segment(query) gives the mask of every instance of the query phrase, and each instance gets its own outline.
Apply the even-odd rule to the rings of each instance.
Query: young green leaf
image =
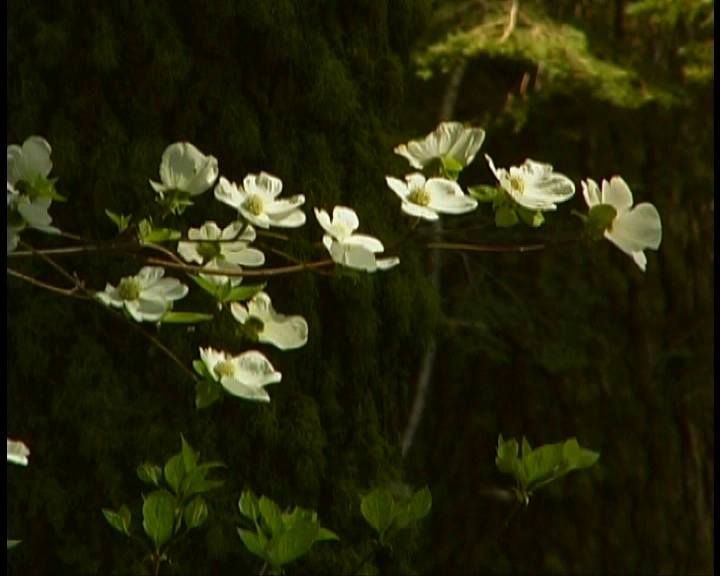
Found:
[[[415,493],[410,500],[409,506],[410,518],[415,521],[417,521],[425,517],[430,512],[432,505],[432,497],[429,488],[426,486]]]
[[[281,567],[295,560],[308,552],[312,545],[316,541],[319,530],[319,522],[305,519],[296,521],[292,527],[277,534],[274,533],[267,547],[267,554],[268,560],[273,567]]]
[[[201,496],[198,496],[185,505],[183,512],[183,518],[188,529],[196,528],[202,525],[208,516],[208,508],[206,502]]]
[[[185,497],[210,491],[221,487],[225,482],[221,480],[209,480],[205,478],[211,468],[226,467],[222,462],[208,462],[195,467],[185,475],[180,485],[180,493]]]
[[[194,470],[196,466],[197,462],[199,458],[199,452],[195,452],[191,447],[186,441],[183,435],[181,433],[181,452],[183,460],[184,469],[186,474]]]
[[[192,324],[200,322],[212,320],[215,317],[211,314],[207,314],[194,312],[175,312],[169,311],[162,317],[161,322],[168,324]]]
[[[136,472],[139,479],[143,481],[154,485],[160,488],[160,484],[163,474],[162,470],[159,466],[152,464],[146,462],[138,466]]]
[[[248,550],[252,553],[267,561],[266,552],[266,546],[262,544],[260,539],[257,534],[251,531],[239,528],[238,529],[238,535]]]
[[[221,299],[218,299],[223,303],[235,301],[240,301],[240,302],[249,300],[259,292],[265,288],[266,283],[254,285],[243,285],[230,288],[227,292],[223,294]]]
[[[240,513],[254,523],[257,522],[260,512],[258,499],[251,490],[244,490],[241,494],[238,504]]]
[[[284,527],[281,512],[277,504],[270,499],[264,496],[262,496],[259,501],[259,509],[263,520],[273,536],[282,532]]]
[[[107,209],[104,211],[111,221],[117,226],[119,235],[127,229],[132,218],[132,215],[119,215]]]
[[[469,187],[468,191],[471,196],[480,202],[487,202],[485,203],[493,202],[497,198],[498,192],[498,188],[494,186],[480,185],[476,185],[478,186]]]
[[[164,471],[165,478],[168,484],[176,494],[178,492],[181,483],[186,474],[183,459],[182,452],[171,457],[165,464]]]
[[[131,514],[128,508],[123,504],[117,512],[107,509],[102,509],[103,515],[110,525],[117,530],[129,536],[129,531],[131,520]]]
[[[208,407],[222,397],[222,389],[221,384],[209,377],[196,383],[196,393],[195,404],[197,409],[202,409]]]
[[[391,493],[386,488],[377,488],[361,499],[361,513],[366,520],[377,532],[381,540],[395,517],[395,504]]]
[[[320,541],[339,540],[337,534],[330,530],[321,526],[316,537],[316,541]]]
[[[151,493],[146,497],[143,506],[143,527],[147,535],[155,544],[158,549],[167,542],[172,537],[175,518],[176,498],[166,490],[160,490]]]

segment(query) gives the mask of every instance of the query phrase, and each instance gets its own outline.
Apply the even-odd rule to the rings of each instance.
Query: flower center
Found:
[[[414,188],[414,189],[409,192],[408,199],[413,203],[422,206],[428,206],[431,201],[431,195],[424,187]]]
[[[126,301],[138,300],[141,290],[139,282],[135,277],[126,277],[121,280],[118,287],[118,291],[122,299]]]
[[[244,333],[249,340],[257,341],[259,334],[263,331],[264,327],[263,321],[256,317],[252,316],[246,320],[243,326]]]
[[[255,194],[250,194],[246,202],[246,207],[249,212],[257,216],[261,215],[264,211],[264,201],[259,195]]]
[[[510,176],[510,187],[517,192],[521,194],[524,193],[525,183],[523,179],[517,176]]]
[[[227,361],[222,361],[215,365],[214,370],[216,376],[221,380],[225,375],[230,377],[235,374],[235,370],[234,366],[231,362]]]
[[[220,248],[218,243],[210,242],[200,242],[197,247],[198,254],[200,254],[204,261],[207,261],[217,257],[221,256]]]

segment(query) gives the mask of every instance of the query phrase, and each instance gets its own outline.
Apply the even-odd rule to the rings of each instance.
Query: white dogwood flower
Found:
[[[163,153],[159,170],[161,183],[150,180],[151,187],[163,198],[166,192],[173,191],[179,191],[194,196],[201,194],[211,188],[219,174],[218,161],[214,156],[202,154],[194,145],[188,142],[178,142],[168,146]]]
[[[187,261],[205,265],[208,269],[242,272],[241,266],[262,266],[265,261],[264,255],[260,250],[247,247],[256,239],[256,233],[252,226],[246,226],[241,222],[234,222],[221,230],[214,221],[207,221],[199,228],[190,228],[188,232],[189,241],[179,241],[177,249],[178,253]],[[241,276],[226,276],[211,274],[199,274],[204,278],[217,284],[223,284],[229,279],[233,287],[238,285],[243,281]]]
[[[294,228],[302,226],[306,220],[305,213],[298,208],[306,201],[304,195],[300,194],[284,199],[276,199],[282,191],[282,181],[278,178],[262,171],[260,174],[248,174],[243,181],[243,186],[238,186],[222,176],[215,190],[215,197],[220,201],[238,210],[243,217],[253,224],[266,229],[272,226],[288,228]]]
[[[485,156],[490,168],[502,187],[516,203],[525,208],[535,211],[553,211],[557,209],[556,203],[567,201],[575,194],[575,185],[568,177],[554,172],[551,165],[541,163],[528,159],[520,167],[512,167],[508,170],[504,169],[496,169],[490,156],[486,154]]]
[[[475,209],[478,203],[475,199],[465,194],[456,182],[441,178],[431,178],[426,180],[422,173],[412,173],[405,177],[406,183],[394,177],[387,176],[386,181],[388,185],[402,200],[401,208],[406,214],[428,220],[435,220],[439,218],[438,213],[455,214],[461,214],[469,212]]]
[[[261,352],[254,350],[244,352],[237,356],[233,356],[225,352],[216,350],[212,348],[200,348],[200,357],[208,372],[215,381],[220,383],[226,391],[233,395],[250,400],[265,402],[270,402],[270,397],[264,388],[267,385],[280,382],[282,378],[282,374],[274,369],[271,363]]]
[[[461,122],[441,122],[435,131],[420,140],[414,140],[398,146],[394,149],[395,153],[406,158],[413,167],[420,170],[430,163],[435,160],[450,159],[462,167],[469,165],[474,159],[484,140],[485,136],[484,130],[478,127],[465,127]]]
[[[603,179],[601,191],[596,182],[590,179],[582,182],[583,194],[591,213],[594,207],[609,206],[614,210],[614,215],[604,230],[604,237],[614,244],[621,250],[630,256],[642,271],[646,270],[647,260],[644,250],[649,249],[657,250],[661,244],[662,236],[662,225],[659,213],[654,205],[650,203],[641,203],[633,207],[633,195],[625,182],[620,176],[615,176],[608,181]]]
[[[256,337],[258,341],[271,344],[282,350],[294,349],[304,346],[308,339],[308,324],[301,315],[287,316],[276,312],[273,307],[270,296],[264,291],[260,291],[248,301],[246,305],[236,302],[231,302],[230,309],[233,317]]]
[[[18,465],[27,466],[29,463],[28,457],[30,454],[29,448],[21,441],[14,441],[7,438],[7,461]]]
[[[374,237],[362,234],[353,234],[359,226],[359,220],[355,211],[350,208],[342,206],[336,206],[333,210],[332,221],[327,211],[320,209],[315,209],[316,218],[326,232],[323,238],[323,243],[329,252],[334,262],[347,267],[372,272],[378,269],[386,270],[399,264],[399,258],[395,257],[376,259],[376,254],[384,251],[384,247],[381,241]]]
[[[124,308],[134,320],[140,322],[144,321],[155,322],[160,321],[165,314],[171,307],[171,303],[186,296],[188,292],[188,287],[175,278],[163,278],[164,268],[147,266],[142,268],[136,276],[124,277],[117,287],[107,284],[104,292],[95,293],[96,298],[106,305],[118,308]]]
[[[31,136],[25,140],[22,146],[12,145],[7,146],[7,181],[14,186],[22,181],[31,185],[38,177],[47,178],[52,169],[53,164],[50,158],[52,149],[48,141],[39,136]]]

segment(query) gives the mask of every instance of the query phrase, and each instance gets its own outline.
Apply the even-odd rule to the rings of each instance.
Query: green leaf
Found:
[[[31,184],[34,193],[40,196],[46,196],[56,201],[63,202],[68,199],[65,197],[56,192],[55,184],[59,178],[48,178],[37,173]]]
[[[226,466],[221,462],[208,462],[200,465],[192,469],[183,479],[180,486],[180,493],[185,497],[195,494],[203,493],[215,489],[220,488],[224,483],[224,481],[208,480],[205,478],[210,469]]]
[[[12,548],[13,548],[22,542],[21,540],[7,540],[7,550],[9,550]]]
[[[220,285],[217,284],[211,281],[196,275],[190,275],[190,278],[201,288],[207,292],[217,300],[217,296]]]
[[[162,323],[175,324],[189,324],[212,320],[215,317],[211,314],[207,314],[194,312],[174,312],[170,311],[163,316],[161,320]]]
[[[394,526],[397,530],[401,530],[407,527],[410,523],[412,519],[412,515],[410,509],[410,503],[408,502],[404,504],[400,504],[396,503],[396,509],[394,522]]]
[[[515,208],[517,213],[520,217],[523,222],[527,225],[535,228],[540,227],[544,223],[545,219],[543,214],[539,211],[533,211],[528,209],[521,206],[518,206]]]
[[[219,399],[222,395],[222,388],[219,383],[209,378],[197,382],[196,387],[196,395],[195,404],[197,409],[207,408]]]
[[[518,459],[518,454],[519,448],[516,440],[512,439],[508,441],[504,441],[502,435],[499,435],[498,442],[497,453],[495,461],[500,472],[505,473],[512,473],[515,467],[515,463]]]
[[[117,226],[118,230],[119,235],[127,229],[132,218],[132,215],[119,215],[107,209],[104,211],[111,221]]]
[[[432,497],[429,488],[426,486],[413,495],[409,504],[409,510],[411,519],[417,521],[428,515],[432,506]]]
[[[395,504],[391,493],[386,488],[377,488],[361,499],[361,513],[366,520],[377,532],[381,540],[394,519],[395,513]]]
[[[202,525],[208,517],[208,508],[206,502],[201,496],[198,496],[185,505],[183,512],[183,516],[186,526],[190,529],[196,528]]]
[[[603,239],[605,231],[613,222],[617,215],[617,211],[613,206],[606,204],[600,204],[594,206],[589,210],[586,222],[586,228],[591,237],[596,240]]]
[[[496,186],[478,185],[477,186],[469,187],[468,191],[471,196],[480,202],[485,202],[487,203],[495,201],[498,195],[498,189]]]
[[[238,533],[240,538],[248,550],[252,553],[267,561],[266,552],[266,547],[261,542],[257,534],[251,531],[239,528],[238,529]]]
[[[165,490],[160,490],[151,493],[146,497],[143,506],[143,527],[147,535],[155,544],[158,549],[163,545],[168,542],[173,533],[175,517],[176,500],[174,496]]]
[[[128,508],[123,504],[117,512],[107,509],[102,509],[103,515],[110,525],[117,530],[129,536],[129,531],[131,520],[131,514]]]
[[[265,523],[269,529],[272,535],[278,534],[282,532],[284,528],[281,511],[275,502],[264,496],[262,496],[259,501],[259,507],[260,513]]]
[[[201,360],[196,359],[192,362],[193,367],[197,374],[204,378],[208,379],[213,380],[212,376],[209,371],[205,363]]]
[[[563,446],[563,457],[565,458],[570,469],[580,469],[589,467],[593,465],[598,461],[600,454],[596,452],[580,447],[575,437],[567,440]]]
[[[195,469],[197,462],[199,458],[199,452],[195,452],[187,442],[181,433],[181,451],[185,473],[187,474]]]
[[[308,552],[314,542],[316,541],[319,530],[319,522],[305,519],[296,521],[290,528],[277,534],[274,533],[267,547],[267,554],[268,560],[272,566],[277,567],[283,566],[295,560]]]
[[[185,476],[185,470],[182,452],[169,458],[165,465],[164,470],[165,479],[174,492],[178,493],[179,488],[182,481]]]
[[[160,488],[160,482],[162,479],[163,474],[162,469],[158,466],[147,462],[138,466],[136,471],[137,475],[140,480],[154,485]]]
[[[223,303],[235,301],[240,301],[240,302],[249,300],[259,292],[265,288],[266,283],[255,285],[242,285],[232,288],[225,293],[220,300]]]
[[[336,533],[326,528],[321,526],[316,537],[316,541],[320,541],[339,540],[339,538]]]
[[[242,491],[238,504],[239,510],[242,515],[249,519],[254,523],[257,522],[260,513],[258,500],[251,490]]]
[[[511,206],[503,205],[498,208],[495,214],[495,222],[497,227],[504,228],[511,227],[517,224],[519,220],[516,212]]]
[[[153,229],[146,235],[141,238],[141,242],[145,244],[150,243],[158,243],[177,240],[181,238],[181,233],[177,230],[166,228],[156,228],[158,229]]]

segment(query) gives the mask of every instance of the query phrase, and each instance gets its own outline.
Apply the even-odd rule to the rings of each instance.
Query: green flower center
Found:
[[[221,256],[221,253],[219,244],[214,242],[200,242],[197,247],[197,250],[205,262],[216,257]]]
[[[261,215],[264,211],[264,201],[259,195],[255,194],[251,194],[248,198],[246,202],[246,209],[251,213],[257,216]]]
[[[215,365],[214,370],[215,375],[220,379],[225,376],[233,376],[235,373],[235,369],[232,363],[228,361],[222,361]]]
[[[524,180],[519,177],[515,176],[510,176],[510,187],[517,192],[521,194],[524,193],[525,188],[525,184]]]
[[[121,280],[118,287],[118,291],[122,299],[126,301],[130,301],[138,299],[140,294],[141,289],[140,284],[136,278],[132,277],[126,277]]]
[[[416,188],[409,192],[408,199],[413,203],[422,206],[428,206],[431,201],[431,196],[429,192],[424,188]]]
[[[264,323],[258,317],[250,316],[243,325],[243,329],[245,334],[247,338],[254,341],[258,341],[258,335],[263,331],[264,327]]]

